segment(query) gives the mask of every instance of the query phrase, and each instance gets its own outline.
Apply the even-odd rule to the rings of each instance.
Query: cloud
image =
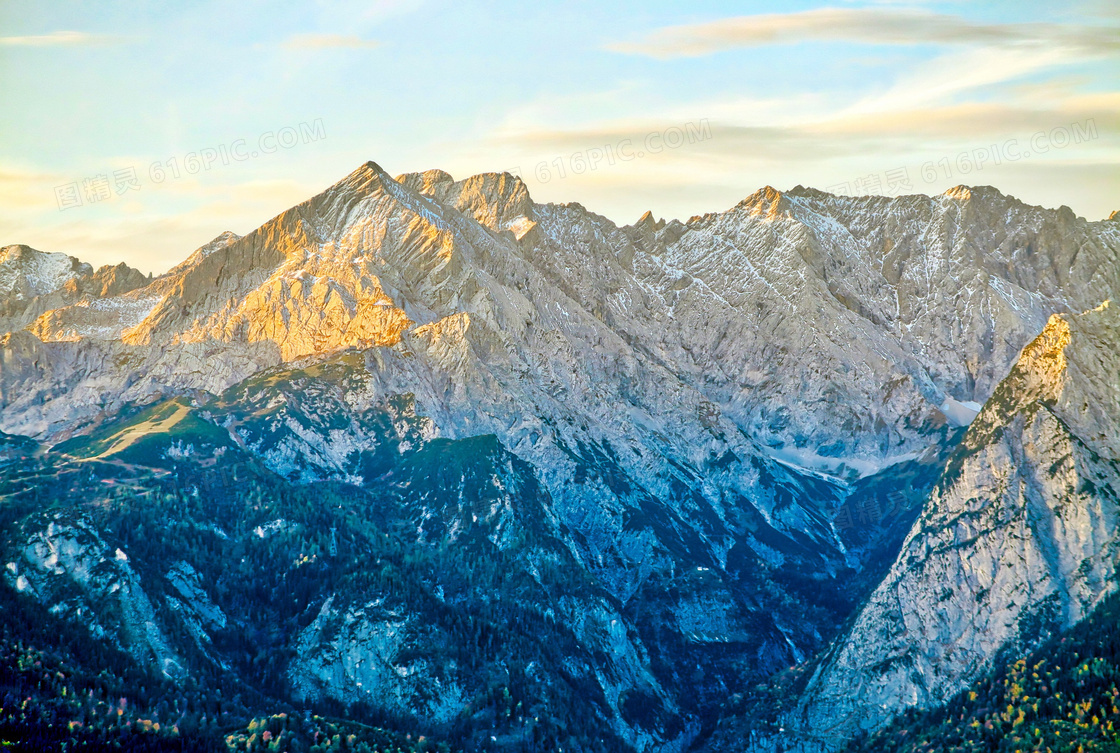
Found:
[[[982,46],[936,56],[898,74],[891,85],[884,90],[871,93],[843,109],[847,112],[869,113],[897,111],[943,102],[953,101],[961,95],[1023,79],[1034,73],[1078,62],[1082,57],[1076,52],[1067,48],[1026,49],[1022,47]]]
[[[713,118],[709,123],[710,137],[682,145],[678,153],[709,153],[729,161],[742,157],[797,161],[831,159],[848,156],[868,158],[887,152],[902,158],[929,149],[943,149],[945,144],[961,144],[963,148],[981,147],[1010,138],[1028,139],[1035,133],[1061,128],[1091,131],[1097,135],[1078,149],[1106,150],[1120,157],[1120,141],[1113,135],[1120,132],[1120,93],[1095,93],[1071,96],[1053,103],[972,102],[942,105],[926,104],[890,112],[839,111],[793,124],[747,124]],[[616,122],[569,130],[550,129],[526,130],[495,137],[495,145],[518,150],[542,160],[629,140],[639,148],[648,133],[662,133],[671,128],[686,128],[686,122],[699,122],[699,117],[676,120],[671,118],[622,123]],[[698,105],[696,112],[707,112]]]
[[[0,37],[0,46],[42,47],[51,46],[73,46],[114,44],[123,42],[125,38],[117,36],[97,34],[68,30],[63,30],[40,35],[18,36],[10,36]]]
[[[641,202],[680,217],[737,200],[758,186],[803,184],[826,187],[873,173],[906,166],[917,177],[923,164],[965,155],[973,161],[978,150],[988,155],[1001,150],[1008,158],[1002,167],[990,157],[982,174],[952,176],[953,181],[938,186],[915,183],[914,189],[933,193],[960,182],[990,183],[1035,202],[1069,203],[1088,216],[1108,216],[1103,206],[1115,196],[1116,180],[1111,191],[1096,195],[1074,180],[1040,193],[1034,171],[1066,163],[1070,177],[1083,168],[1100,178],[1098,166],[1109,165],[1114,172],[1120,158],[1120,92],[1071,93],[1054,101],[980,102],[946,103],[918,102],[895,111],[868,111],[855,108],[834,109],[782,124],[718,118],[705,103],[693,103],[691,118],[684,113],[626,121],[607,121],[578,128],[522,128],[493,135],[490,155],[476,154],[458,170],[466,172],[517,165],[538,200],[576,200],[620,218]],[[708,137],[625,161],[600,159],[595,169],[560,177],[555,164],[573,166],[576,155],[587,164],[592,149],[601,154],[628,139],[633,152],[643,151],[648,133],[661,133],[712,112]],[[1021,160],[1013,155],[1031,152],[1034,140],[1058,145]],[[692,194],[698,186],[708,198],[707,205]],[[540,165],[551,178],[537,178]],[[730,112],[739,109],[724,101]]]
[[[994,102],[966,103],[937,107],[918,108],[888,113],[844,115],[823,123],[806,126],[806,132],[844,138],[853,136],[879,140],[891,139],[908,144],[908,148],[919,149],[924,143],[969,140],[981,146],[993,140],[1013,137],[1026,138],[1036,132],[1047,132],[1060,127],[1092,128],[1101,135],[1100,145],[1117,145],[1116,139],[1109,137],[1120,129],[1120,94],[1110,93],[1079,96],[1048,105],[1007,104]]]
[[[68,182],[66,175],[36,170],[29,170],[11,167],[0,164],[0,204],[10,209],[27,210],[47,210],[55,208],[54,187]],[[0,238],[0,245],[7,245],[8,241]]]
[[[1097,27],[1039,23],[993,24],[974,22],[957,16],[916,9],[879,8],[824,8],[791,13],[733,17],[705,23],[665,27],[653,31],[637,41],[612,43],[606,47],[612,51],[660,58],[695,57],[730,49],[816,40],[840,40],[879,44],[902,44],[1060,45],[1105,54],[1120,52],[1120,27],[1110,26]]]
[[[373,49],[381,46],[381,42],[352,35],[311,33],[293,35],[284,41],[283,46],[290,49]]]

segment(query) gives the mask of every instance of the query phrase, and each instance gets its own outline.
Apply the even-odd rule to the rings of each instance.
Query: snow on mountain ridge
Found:
[[[60,289],[69,281],[82,274],[92,274],[92,267],[62,253],[44,253],[23,245],[10,245],[0,249],[0,295],[10,299],[21,300],[54,292]]]
[[[140,320],[115,329],[90,322],[89,335],[125,337],[125,345],[165,348],[174,344],[226,343],[247,364],[197,384],[216,390],[232,375],[339,348],[396,342],[405,329],[470,309],[477,273],[502,276],[521,268],[502,289],[520,289],[537,273],[575,303],[660,360],[730,412],[739,428],[766,443],[797,448],[845,441],[847,454],[865,459],[915,451],[917,439],[948,418],[941,407],[983,401],[1025,340],[1055,311],[1083,309],[1111,293],[1111,282],[1099,273],[1116,259],[1120,238],[1061,213],[1027,206],[988,187],[953,189],[940,196],[838,198],[812,189],[761,189],[729,211],[682,223],[647,222],[622,228],[578,206],[535,205],[522,181],[508,174],[486,173],[458,181],[439,169],[391,178],[370,161],[321,194],[283,213],[243,238],[224,233],[151,285],[160,302]],[[836,419],[824,403],[805,399],[822,384],[820,366],[851,403],[871,403],[870,413]],[[35,331],[47,339],[82,337],[82,310],[75,322],[61,312],[42,318]],[[782,418],[782,406],[805,405],[804,420]],[[783,386],[771,395],[759,391],[759,381]],[[1086,239],[1069,245],[1061,235],[1069,231]],[[803,374],[792,384],[777,374]],[[732,317],[721,325],[713,315]]]

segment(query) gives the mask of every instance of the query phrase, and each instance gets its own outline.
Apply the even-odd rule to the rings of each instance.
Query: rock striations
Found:
[[[1077,623],[1117,588],[1120,554],[1120,310],[1107,302],[1080,315],[1055,315],[1029,345],[972,424],[887,575],[853,623],[825,655],[794,710],[783,719],[784,732],[756,744],[755,750],[831,750],[858,733],[878,730],[898,712],[912,706],[932,708],[946,701],[988,671],[1001,650],[1030,650],[1048,637]]]
[[[517,178],[492,173],[457,182],[440,170],[393,179],[370,162],[322,194],[280,215],[243,239],[226,232],[150,285],[106,288],[87,301],[40,301],[33,322],[11,321],[6,358],[37,365],[33,379],[19,378],[16,364],[0,378],[4,430],[45,437],[71,429],[109,406],[181,389],[219,391],[263,367],[344,348],[395,344],[402,334],[461,313],[495,328],[517,350],[531,349],[527,327],[570,334],[586,328],[593,344],[619,339],[645,363],[656,364],[713,403],[740,429],[784,461],[828,472],[869,469],[928,444],[928,435],[946,422],[965,423],[1006,372],[1018,352],[1055,311],[1082,311],[1109,296],[1120,243],[1120,231],[1110,222],[1089,223],[1064,213],[1026,206],[989,188],[957,188],[940,197],[843,198],[800,187],[784,194],[767,187],[727,212],[659,225],[651,217],[623,229],[577,205],[537,205]],[[122,387],[83,404],[72,390],[110,370]],[[70,272],[29,272],[18,295],[43,297],[45,281]],[[69,385],[63,407],[37,393],[40,384],[57,396]],[[44,344],[70,342],[53,357],[38,358]]]

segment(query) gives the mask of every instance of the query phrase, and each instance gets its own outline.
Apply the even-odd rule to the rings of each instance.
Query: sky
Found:
[[[394,175],[440,167],[457,178],[500,170],[519,173],[536,201],[577,202],[623,225],[647,211],[669,219],[725,210],[766,184],[784,191],[799,184],[850,195],[937,194],[959,184],[991,185],[1030,204],[1068,207],[1094,222],[1120,208],[1120,5],[1113,0],[1081,2],[659,2],[448,2],[424,0],[265,2],[0,2],[0,242],[69,253],[96,265],[123,262],[158,275],[225,230],[244,234],[372,160]]]

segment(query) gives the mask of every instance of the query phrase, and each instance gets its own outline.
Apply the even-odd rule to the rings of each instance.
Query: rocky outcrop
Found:
[[[17,591],[30,593],[57,615],[70,617],[87,626],[96,637],[108,637],[117,641],[143,665],[150,666],[171,679],[182,680],[186,674],[183,660],[172,647],[173,642],[164,632],[151,601],[124,551],[110,547],[87,519],[57,513],[34,521],[42,526],[24,530],[21,557],[6,564],[5,578]]]
[[[43,253],[22,244],[0,248],[0,330],[7,332],[22,329],[41,315],[72,304],[88,306],[101,299],[121,295],[148,284],[151,278],[122,263],[115,266],[106,265],[96,270],[74,257],[58,253]]]
[[[1026,347],[1011,374],[1001,383],[969,430],[890,571],[845,635],[835,643],[809,682],[796,711],[783,719],[785,733],[759,745],[759,751],[793,742],[807,750],[835,748],[859,732],[878,730],[897,713],[911,706],[932,707],[944,702],[989,669],[1000,650],[1031,648],[1051,634],[1074,625],[1116,589],[1120,554],[1120,387],[1120,310],[1106,303],[1081,315],[1053,316],[1040,335]]]
[[[93,268],[75,258],[59,253],[44,253],[21,244],[0,247],[0,294],[6,302],[25,301],[62,290],[69,282],[93,276]]]

